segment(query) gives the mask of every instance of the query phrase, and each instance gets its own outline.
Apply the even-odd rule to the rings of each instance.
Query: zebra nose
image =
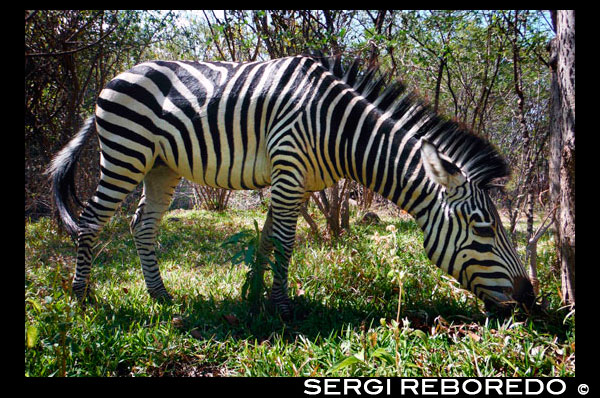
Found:
[[[485,310],[489,313],[502,317],[508,317],[513,311],[515,307],[515,303],[512,298],[503,294],[495,294],[495,295],[484,299]]]
[[[515,301],[524,306],[528,310],[532,310],[535,299],[535,295],[532,284],[528,278],[524,276],[519,276],[514,279],[513,284],[513,292],[512,296]]]
[[[528,312],[533,309],[535,298],[533,287],[529,279],[525,276],[519,276],[514,279],[512,288],[507,288],[504,293],[497,292],[484,300],[486,311],[493,313],[499,316],[506,317],[512,313],[517,305],[521,306],[523,308]]]

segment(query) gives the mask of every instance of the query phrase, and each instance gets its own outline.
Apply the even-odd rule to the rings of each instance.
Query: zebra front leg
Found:
[[[161,165],[150,170],[144,179],[144,187],[142,197],[131,223],[131,229],[142,268],[145,282],[149,295],[154,299],[169,301],[173,298],[165,288],[160,272],[157,260],[155,246],[159,223],[164,213],[169,207],[174,190],[181,177],[165,166]]]
[[[263,281],[264,279],[264,272],[267,266],[268,260],[270,255],[273,250],[272,233],[272,211],[270,207],[261,233],[258,251],[258,269],[260,280]]]
[[[271,292],[271,300],[279,311],[283,319],[287,320],[291,318],[292,307],[288,293],[288,268],[295,241],[296,228],[300,205],[300,201],[296,202],[291,206],[279,207],[274,199],[272,210],[272,245],[274,245],[274,253],[273,282]],[[275,197],[275,192],[271,197]]]
[[[271,300],[285,321],[291,319],[292,307],[288,292],[288,271],[289,261],[293,247],[293,243],[289,249],[285,248],[289,246],[278,240],[275,250],[275,259],[273,269],[273,282],[271,292]]]

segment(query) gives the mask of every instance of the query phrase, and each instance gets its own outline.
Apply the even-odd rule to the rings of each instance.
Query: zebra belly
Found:
[[[245,152],[240,148],[221,148],[210,145],[206,142],[199,142],[191,148],[191,156],[187,153],[179,158],[179,162],[175,161],[165,142],[166,138],[160,137],[158,141],[158,158],[179,175],[199,185],[238,190],[249,190],[262,188],[271,184],[271,166],[265,148],[260,149],[253,153]]]
[[[237,190],[250,190],[262,188],[271,185],[270,168],[266,156],[250,159],[246,159],[242,165],[234,165],[229,161],[223,161],[218,164],[207,164],[205,169],[200,165],[192,170],[188,167],[174,167],[174,165],[169,165],[173,170],[187,179],[198,184],[218,188],[223,188]]]

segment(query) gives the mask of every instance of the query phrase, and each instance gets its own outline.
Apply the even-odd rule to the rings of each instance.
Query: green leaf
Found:
[[[419,329],[414,329],[411,334],[416,336],[420,338],[421,339],[426,342],[428,339],[428,337],[426,333]]]
[[[33,348],[36,344],[38,340],[39,336],[39,329],[34,325],[30,325],[27,327],[26,336],[26,343],[28,348]]]
[[[373,357],[381,359],[388,363],[388,364],[393,365],[395,364],[395,360],[393,356],[387,351],[382,347],[380,347],[371,354]]]
[[[244,241],[251,237],[253,233],[251,230],[243,230],[231,236],[224,241],[221,245],[221,247],[225,247],[226,245],[230,245],[239,243]]]
[[[259,242],[260,240],[260,230],[258,224],[258,223],[255,218],[254,220],[254,224],[256,236],[258,239]]]
[[[237,265],[241,262],[244,255],[245,251],[241,250],[233,255],[230,261],[231,261],[232,265]]]
[[[357,357],[357,353],[356,355],[349,356],[335,364],[334,366],[329,369],[327,373],[332,372],[351,366],[355,364],[363,361]]]
[[[244,263],[250,266],[251,266],[255,263],[254,262],[256,247],[255,245],[250,245],[245,252],[244,261]]]
[[[28,302],[29,302],[37,312],[41,312],[42,311],[42,307],[40,303],[37,300],[30,298],[25,301]]]

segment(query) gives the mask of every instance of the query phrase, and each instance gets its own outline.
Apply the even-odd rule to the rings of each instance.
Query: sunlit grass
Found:
[[[428,262],[422,248],[422,234],[413,220],[384,217],[382,224],[366,227],[353,222],[351,231],[335,241],[312,236],[306,223],[299,221],[297,245],[291,261],[289,283],[295,309],[292,320],[286,323],[271,308],[251,316],[248,303],[240,298],[247,270],[244,264],[232,265],[230,260],[237,248],[220,246],[230,235],[264,222],[264,211],[230,211],[225,212],[189,211],[170,211],[162,221],[157,252],[165,284],[175,298],[171,304],[154,302],[148,297],[126,217],[116,216],[103,231],[94,262],[92,279],[97,302],[82,309],[71,297],[69,290],[76,252],[71,238],[57,232],[56,226],[46,218],[26,224],[25,247],[25,371],[28,376],[194,376],[205,375],[254,376],[574,376],[575,328],[574,317],[565,318],[566,313],[558,310],[560,282],[550,268],[553,261],[552,237],[544,236],[538,246],[542,290],[549,295],[549,315],[501,319],[486,318],[482,305],[472,294],[459,288],[456,282]]]

